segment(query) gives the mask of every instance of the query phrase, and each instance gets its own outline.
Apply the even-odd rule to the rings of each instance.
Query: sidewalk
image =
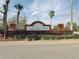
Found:
[[[45,40],[33,41],[0,41],[0,45],[26,45],[24,44],[28,45],[32,45],[45,44],[73,44],[74,43],[79,44],[79,40],[77,39],[71,39],[67,40],[63,39],[65,40]]]

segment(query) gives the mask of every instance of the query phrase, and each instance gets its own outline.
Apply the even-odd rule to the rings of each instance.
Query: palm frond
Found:
[[[20,10],[23,9],[23,6],[18,3],[18,4],[14,6],[15,8]]]
[[[49,16],[52,18],[53,17],[55,12],[52,10],[50,11],[49,12]]]

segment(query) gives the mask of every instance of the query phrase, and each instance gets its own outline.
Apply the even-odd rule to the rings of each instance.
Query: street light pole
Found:
[[[3,6],[4,10],[3,15],[3,27],[4,35],[4,39],[8,38],[7,37],[7,17],[8,7],[10,0],[6,0],[4,1],[5,3]]]
[[[70,30],[73,31],[73,0],[71,0],[71,21]]]

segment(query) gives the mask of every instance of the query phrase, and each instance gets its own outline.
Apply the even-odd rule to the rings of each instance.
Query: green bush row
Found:
[[[43,39],[46,40],[53,39],[51,40],[55,40],[68,39],[79,39],[79,35],[54,35],[50,36],[44,36]]]
[[[57,40],[66,39],[79,39],[79,35],[34,35],[36,34],[32,35],[28,35],[20,34],[13,37],[16,37],[17,40],[26,40],[31,41],[35,40],[35,41],[43,39],[44,40],[51,40],[49,39],[53,40]]]

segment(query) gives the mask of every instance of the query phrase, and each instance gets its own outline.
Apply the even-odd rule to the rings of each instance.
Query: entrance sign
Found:
[[[37,21],[35,22],[34,22],[30,25],[26,25],[26,29],[27,31],[38,30],[36,31],[40,30],[38,31],[43,30],[50,30],[51,28],[51,26],[49,25],[44,24],[43,22]]]

